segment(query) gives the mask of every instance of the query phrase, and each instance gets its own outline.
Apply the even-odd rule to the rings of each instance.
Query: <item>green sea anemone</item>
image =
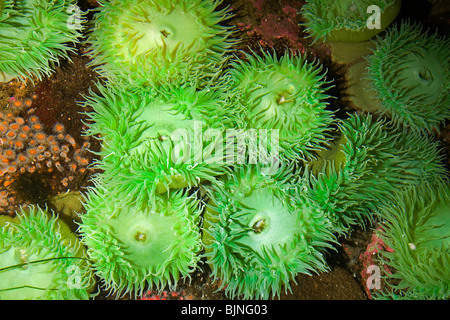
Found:
[[[392,249],[388,252],[383,250],[380,262],[388,266],[390,272],[386,272],[385,277],[388,289],[383,293],[379,292],[375,297],[380,298],[409,299],[450,299],[450,293],[450,242],[450,185],[446,183],[435,185],[424,185],[420,187],[411,187],[402,193],[399,193],[392,197],[393,205],[382,206],[378,212],[383,224],[383,230],[381,236],[386,246]]]
[[[244,120],[244,129],[271,130],[278,130],[279,148],[280,154],[288,159],[304,159],[311,156],[313,152],[322,149],[321,143],[327,140],[326,130],[333,119],[332,112],[326,109],[327,105],[326,99],[330,97],[326,93],[328,83],[324,79],[321,66],[317,63],[308,61],[301,55],[296,56],[287,54],[279,58],[274,54],[264,53],[263,56],[247,55],[247,60],[233,63],[228,73],[229,83],[229,97],[231,104],[235,106],[239,118]]]
[[[58,63],[61,58],[69,58],[68,54],[76,49],[69,44],[76,44],[81,35],[80,31],[83,13],[75,6],[76,0],[59,0],[55,1],[37,0],[26,0],[20,1],[4,0],[3,11],[0,10],[0,81],[7,81],[16,77],[28,78],[34,76],[40,79],[51,74],[53,65]]]
[[[433,34],[424,33],[421,25],[404,22],[399,26],[390,28],[385,37],[379,37],[373,54],[368,56],[368,76],[372,84],[372,89],[381,105],[379,111],[390,116],[395,123],[400,123],[416,131],[425,132],[430,132],[434,129],[438,129],[450,116],[450,41],[448,37],[439,36],[437,32]]]
[[[266,299],[279,295],[283,287],[290,290],[290,282],[299,273],[310,274],[328,269],[323,255],[325,250],[330,248],[335,240],[333,233],[335,229],[324,213],[314,202],[309,199],[304,185],[293,185],[288,182],[292,177],[292,171],[282,167],[275,175],[265,175],[259,166],[245,166],[237,166],[235,170],[213,185],[209,192],[210,201],[204,219],[204,227],[203,238],[207,260],[212,270],[213,277],[220,280],[227,295],[232,298],[238,297],[258,299]]]
[[[162,290],[167,285],[173,289],[179,279],[187,277],[196,268],[201,248],[201,240],[199,230],[199,218],[202,208],[196,197],[188,195],[186,190],[178,190],[162,196],[156,196],[151,204],[147,202],[139,202],[131,195],[124,194],[112,188],[103,186],[97,182],[95,187],[87,194],[85,206],[86,214],[81,215],[80,231],[88,248],[87,252],[93,262],[96,273],[104,282],[107,289],[111,289],[119,295],[123,293],[132,293],[141,295],[148,286]]]
[[[46,211],[34,206],[19,209],[15,218],[0,216],[0,300],[17,299],[21,300],[28,299],[87,299],[93,296],[91,292],[95,283],[93,275],[84,248],[66,224]]]
[[[401,0],[342,0],[338,1],[332,0],[308,0],[302,8],[302,15],[306,21],[304,24],[306,30],[314,39],[323,41],[356,42],[366,41],[387,28],[399,13],[401,6]]]
[[[228,9],[218,10],[221,1],[187,0],[170,1],[166,0],[147,0],[143,1],[131,0],[115,0],[109,1],[99,0],[100,6],[95,17],[95,26],[87,41],[92,45],[89,54],[93,59],[92,63],[100,74],[114,82],[121,80],[140,86],[157,85],[165,81],[173,81],[184,75],[209,79],[217,76],[233,43],[229,38],[230,34],[229,28],[220,24],[229,17]]]
[[[173,189],[196,186],[203,180],[212,180],[215,176],[225,173],[227,169],[222,152],[216,150],[222,148],[222,120],[230,115],[225,115],[226,109],[222,107],[221,93],[213,90],[198,90],[188,85],[183,86],[169,86],[157,91],[144,90],[128,91],[115,88],[99,87],[100,95],[92,94],[85,102],[95,110],[89,114],[91,122],[89,132],[93,136],[101,135],[102,143],[101,160],[98,164],[99,168],[104,170],[103,179],[109,179],[126,193],[132,193],[143,201],[149,201],[154,193],[160,193]]]
[[[363,224],[372,219],[372,212],[377,208],[379,201],[385,201],[386,197],[399,188],[410,185],[419,185],[425,182],[432,182],[444,180],[447,174],[440,152],[439,143],[417,133],[412,133],[384,120],[376,120],[370,115],[351,114],[349,118],[341,120],[337,134],[331,148],[319,154],[319,159],[309,165],[313,187],[311,191],[312,198],[316,200],[324,210],[330,213],[330,218],[334,224],[339,225],[344,229],[356,224]]]

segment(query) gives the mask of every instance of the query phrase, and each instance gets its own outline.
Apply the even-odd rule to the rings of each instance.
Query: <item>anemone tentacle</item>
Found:
[[[88,134],[94,136],[101,135],[102,144],[101,159],[98,164],[99,168],[104,170],[103,179],[110,179],[113,184],[121,185],[123,192],[133,192],[141,200],[150,200],[153,193],[165,192],[170,189],[195,186],[204,180],[211,180],[216,176],[227,172],[222,143],[223,119],[233,115],[226,115],[226,110],[221,106],[220,92],[213,90],[200,90],[187,85],[179,87],[161,88],[157,91],[145,90],[130,91],[99,87],[100,95],[92,94],[85,103],[95,109],[89,116],[91,122]]]
[[[55,216],[40,208],[33,206],[21,207],[15,218],[0,216],[0,299],[47,299],[88,299],[93,296],[91,292],[95,284],[94,276],[84,248],[81,243],[65,223]]]
[[[53,66],[59,63],[60,58],[69,59],[69,53],[74,52],[75,48],[71,45],[76,44],[81,36],[81,30],[84,19],[84,13],[75,5],[76,1],[72,0],[61,0],[53,1],[37,0],[15,1],[5,0],[3,10],[0,14],[0,75],[3,81],[16,77],[29,78],[34,76],[40,79],[51,74]]]
[[[339,1],[329,0],[308,0],[302,8],[302,14],[305,20],[304,25],[307,31],[314,40],[331,41],[358,42],[367,40],[386,29],[399,13],[401,5],[401,0],[343,0]],[[372,17],[379,18],[379,25],[369,28],[369,25],[374,22],[377,23]],[[378,10],[380,15],[377,15]]]
[[[311,193],[313,198],[320,204],[323,209],[330,213],[330,219],[336,224],[342,224],[341,228],[351,230],[351,226],[357,224],[364,224],[372,220],[374,211],[381,200],[386,200],[388,196],[398,188],[410,185],[419,185],[426,182],[431,183],[446,180],[447,174],[438,142],[433,141],[429,138],[417,133],[413,133],[403,128],[381,119],[376,120],[370,115],[362,115],[352,114],[349,118],[341,121],[333,150],[320,154],[318,161],[312,163],[306,171],[313,186]]]

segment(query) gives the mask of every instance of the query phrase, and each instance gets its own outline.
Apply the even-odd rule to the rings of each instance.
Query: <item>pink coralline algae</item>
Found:
[[[359,259],[362,263],[362,267],[361,276],[363,280],[364,284],[364,288],[368,297],[371,298],[371,289],[367,284],[373,274],[372,271],[374,267],[379,268],[376,259],[377,255],[382,251],[394,252],[393,250],[387,246],[385,244],[381,238],[380,239],[379,232],[381,231],[381,227],[378,227],[372,234],[370,241],[366,248],[366,251],[359,256]],[[386,272],[390,273],[391,271],[384,266]],[[371,288],[373,289],[381,289],[379,288]]]
[[[169,291],[155,292],[150,290],[145,294],[141,297],[141,300],[190,300],[194,299],[189,295],[186,295],[186,291],[183,290],[179,291]]]
[[[265,16],[261,16],[264,6],[263,1],[253,1],[253,4],[257,11],[256,16],[258,18],[259,24],[253,24],[249,22],[242,22],[238,23],[238,28],[249,36],[257,35],[260,39],[259,41],[260,45],[265,46],[274,47],[276,39],[283,39],[288,42],[288,46],[295,51],[297,50],[303,53],[305,49],[303,45],[300,41],[300,33],[297,18],[297,12],[300,10],[290,6],[285,6],[279,14],[269,13]]]

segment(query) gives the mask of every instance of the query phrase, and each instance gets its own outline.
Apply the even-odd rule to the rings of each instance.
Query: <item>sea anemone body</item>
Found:
[[[226,60],[225,56],[233,42],[229,40],[230,32],[228,28],[220,25],[228,16],[227,10],[216,10],[221,1],[187,0],[170,1],[166,0],[147,0],[143,1],[131,0],[115,0],[111,1],[98,1],[101,5],[95,17],[95,27],[89,37],[88,41],[92,45],[89,53],[98,72],[114,82],[120,80],[129,81],[138,86],[157,85],[165,81],[174,81],[181,76],[193,76],[207,78],[214,78],[219,71],[221,66]]]
[[[326,131],[333,118],[332,112],[326,109],[329,96],[325,93],[328,88],[321,68],[318,63],[308,62],[304,56],[285,55],[279,58],[274,54],[264,53],[263,56],[247,55],[247,60],[233,63],[228,74],[230,90],[229,98],[243,122],[244,129],[269,130],[278,130],[279,152],[284,158],[292,160],[309,158],[314,151],[320,150],[321,144],[326,141]]]
[[[302,13],[305,20],[306,31],[317,41],[356,42],[366,41],[387,28],[399,13],[401,6],[401,0],[343,0],[339,1],[329,0],[308,0],[302,8]],[[372,24],[372,17],[380,19],[379,25],[374,24],[374,27],[369,28],[368,25]],[[376,17],[377,13],[378,9],[380,16]]]
[[[267,299],[279,295],[283,287],[290,289],[289,283],[299,273],[310,274],[328,269],[324,260],[324,249],[331,247],[335,239],[333,234],[334,228],[323,212],[305,194],[302,185],[295,186],[288,184],[292,174],[288,169],[281,169],[276,175],[264,175],[259,166],[244,166],[235,167],[233,171],[213,186],[209,193],[210,201],[205,216],[203,238],[207,260],[212,269],[213,276],[221,281],[227,295],[232,298],[238,297]]]
[[[391,117],[394,122],[399,123],[416,131],[425,132],[430,132],[434,129],[438,129],[441,124],[450,117],[450,40],[446,37],[440,36],[436,33],[430,34],[425,33],[419,24],[414,25],[404,21],[400,26],[390,28],[385,37],[378,38],[377,46],[372,55],[368,55],[368,76],[371,81],[373,90],[377,98],[381,101],[380,112]]]
[[[391,273],[386,273],[385,277],[388,288],[375,297],[380,298],[409,299],[450,299],[450,271],[448,267],[450,263],[450,186],[446,183],[433,185],[424,185],[420,187],[410,187],[404,192],[393,197],[393,205],[384,205],[378,212],[383,225],[381,236],[384,242],[391,250],[382,252],[380,262],[388,266]]]
[[[34,75],[40,79],[51,74],[53,65],[58,63],[60,58],[69,58],[69,53],[75,50],[70,44],[76,44],[81,34],[81,24],[83,20],[83,13],[75,7],[76,0],[60,0],[56,1],[34,0],[18,1],[6,0],[0,16],[0,81],[7,81],[16,77],[28,78]]]
[[[37,207],[29,206],[20,210],[14,219],[6,216],[0,218],[0,299],[17,299],[21,300],[28,299],[87,299],[92,296],[91,291],[95,283],[93,275],[83,247],[76,237],[64,223],[56,217]]]
[[[155,192],[160,193],[173,189],[196,186],[203,180],[211,180],[216,176],[226,172],[227,167],[223,160],[223,152],[214,152],[221,147],[222,140],[213,138],[207,139],[202,136],[213,132],[220,137],[222,136],[222,118],[226,117],[225,109],[221,108],[220,94],[213,90],[199,90],[186,85],[179,87],[167,87],[166,90],[133,92],[124,90],[100,87],[101,95],[92,95],[87,102],[95,111],[89,115],[92,121],[89,132],[92,136],[101,135],[102,145],[101,160],[97,166],[105,171],[101,178],[112,180],[112,184],[120,185],[123,192],[135,194],[140,200],[149,201]]]
[[[446,176],[446,171],[440,152],[439,144],[420,134],[415,134],[383,120],[376,120],[370,115],[362,115],[352,114],[349,118],[342,120],[339,125],[339,132],[331,148],[319,154],[319,159],[309,166],[313,183],[312,196],[330,216],[334,224],[339,225],[344,229],[356,224],[363,224],[372,219],[372,212],[376,209],[378,202],[383,200],[398,188],[410,185],[419,185],[425,182],[442,181]]]
[[[181,277],[187,277],[196,267],[199,257],[198,253],[201,249],[201,242],[198,223],[200,214],[202,210],[198,200],[193,196],[188,196],[185,190],[178,190],[162,196],[156,196],[152,204],[145,202],[138,202],[130,195],[125,195],[109,187],[96,183],[95,187],[87,194],[85,203],[86,213],[81,216],[80,232],[83,236],[83,241],[88,247],[87,252],[93,263],[96,273],[104,282],[107,289],[111,289],[118,294],[127,293],[142,294],[144,289],[148,286],[162,290],[167,285],[173,288]]]

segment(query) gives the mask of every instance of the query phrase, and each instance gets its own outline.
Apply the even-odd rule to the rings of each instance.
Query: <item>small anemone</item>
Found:
[[[399,123],[410,128],[415,131],[430,132],[434,129],[438,129],[450,116],[450,41],[448,37],[440,36],[436,33],[430,34],[423,31],[421,25],[404,22],[397,26],[390,28],[386,35],[378,38],[373,54],[368,56],[368,76],[372,84],[372,88],[381,105],[379,111],[390,116],[395,123]]]
[[[207,261],[212,269],[212,274],[215,279],[220,279],[226,294],[231,298],[240,297],[247,299],[267,299],[271,297],[279,296],[284,286],[286,291],[290,290],[290,282],[299,273],[309,274],[326,270],[327,266],[324,257],[324,251],[332,246],[336,239],[333,234],[335,230],[323,211],[307,197],[307,188],[303,185],[293,185],[288,182],[292,177],[291,168],[282,168],[274,175],[265,175],[259,166],[238,166],[230,173],[214,184],[209,192],[210,202],[205,214],[203,238]]]
[[[154,86],[166,81],[174,81],[181,75],[194,76],[205,78],[215,78],[218,74],[223,63],[227,60],[226,56],[234,42],[229,39],[230,33],[229,28],[220,24],[229,17],[228,9],[216,10],[222,1],[186,0],[138,0],[117,0],[109,1],[99,0],[100,6],[95,17],[95,26],[88,39],[91,47],[88,53],[93,59],[92,64],[99,73],[114,82],[122,80],[140,86]]]
[[[397,189],[409,185],[419,185],[425,182],[431,183],[444,180],[447,175],[440,151],[439,143],[417,133],[412,133],[389,122],[373,119],[372,115],[364,115],[352,114],[349,118],[340,121],[338,132],[331,148],[320,153],[317,161],[312,162],[309,166],[309,171],[313,187],[310,195],[328,212],[333,223],[344,229],[356,224],[364,224],[372,219],[372,212],[377,208],[379,201],[383,201],[388,196]]]
[[[152,198],[152,193],[161,193],[173,189],[196,186],[202,181],[209,180],[227,171],[221,147],[223,126],[221,122],[227,116],[221,105],[220,93],[213,90],[198,90],[188,85],[182,86],[168,86],[157,91],[141,90],[133,92],[115,88],[99,87],[100,95],[93,94],[87,98],[86,104],[95,110],[89,116],[91,121],[89,134],[95,136],[100,135],[102,142],[101,160],[98,164],[99,168],[104,170],[103,179],[109,179],[123,191],[137,196],[140,200],[147,201]]]
[[[302,15],[306,21],[304,24],[306,30],[314,39],[323,41],[356,42],[366,41],[387,28],[399,13],[401,6],[401,0],[318,0],[308,0],[302,8]],[[377,26],[378,11],[380,22]]]
[[[0,81],[8,81],[15,77],[29,78],[34,76],[40,79],[51,74],[53,65],[59,63],[60,58],[69,58],[69,53],[76,50],[68,44],[76,44],[81,34],[81,24],[83,20],[83,12],[75,5],[76,1],[59,0],[55,1],[37,0],[14,1],[10,0],[5,0],[0,14]]]
[[[376,292],[375,298],[382,299],[390,298],[399,299],[450,299],[450,271],[448,267],[450,263],[450,185],[446,183],[432,185],[426,184],[419,187],[410,187],[392,195],[392,205],[384,205],[377,211],[382,222],[382,230],[380,235],[386,246],[392,250],[386,251],[381,251],[379,262],[387,266],[391,272],[385,272],[385,277],[387,289],[381,292]]]
[[[173,290],[179,278],[186,278],[196,268],[201,248],[201,240],[199,230],[199,216],[202,210],[200,203],[195,195],[189,196],[186,190],[178,190],[162,196],[155,196],[151,204],[146,202],[137,202],[133,196],[118,192],[113,188],[104,186],[96,181],[96,185],[87,194],[85,203],[86,213],[81,216],[80,231],[97,275],[104,281],[106,287],[119,295],[127,293],[142,295],[143,291],[149,287],[161,290],[168,286]]]
[[[95,284],[94,275],[90,268],[84,248],[66,224],[56,217],[35,206],[29,206],[18,211],[15,218],[0,216],[0,300],[49,299],[88,299],[93,296],[91,292]]]
[[[301,55],[296,56],[287,54],[281,57],[264,52],[263,56],[247,55],[247,60],[233,63],[228,73],[229,97],[230,103],[235,106],[239,118],[244,119],[244,129],[269,130],[278,130],[279,151],[282,156],[291,160],[308,158],[313,152],[322,149],[321,143],[327,140],[326,130],[333,119],[332,111],[326,110],[328,96],[326,92],[328,88],[322,72],[322,67],[317,63],[308,61]]]

